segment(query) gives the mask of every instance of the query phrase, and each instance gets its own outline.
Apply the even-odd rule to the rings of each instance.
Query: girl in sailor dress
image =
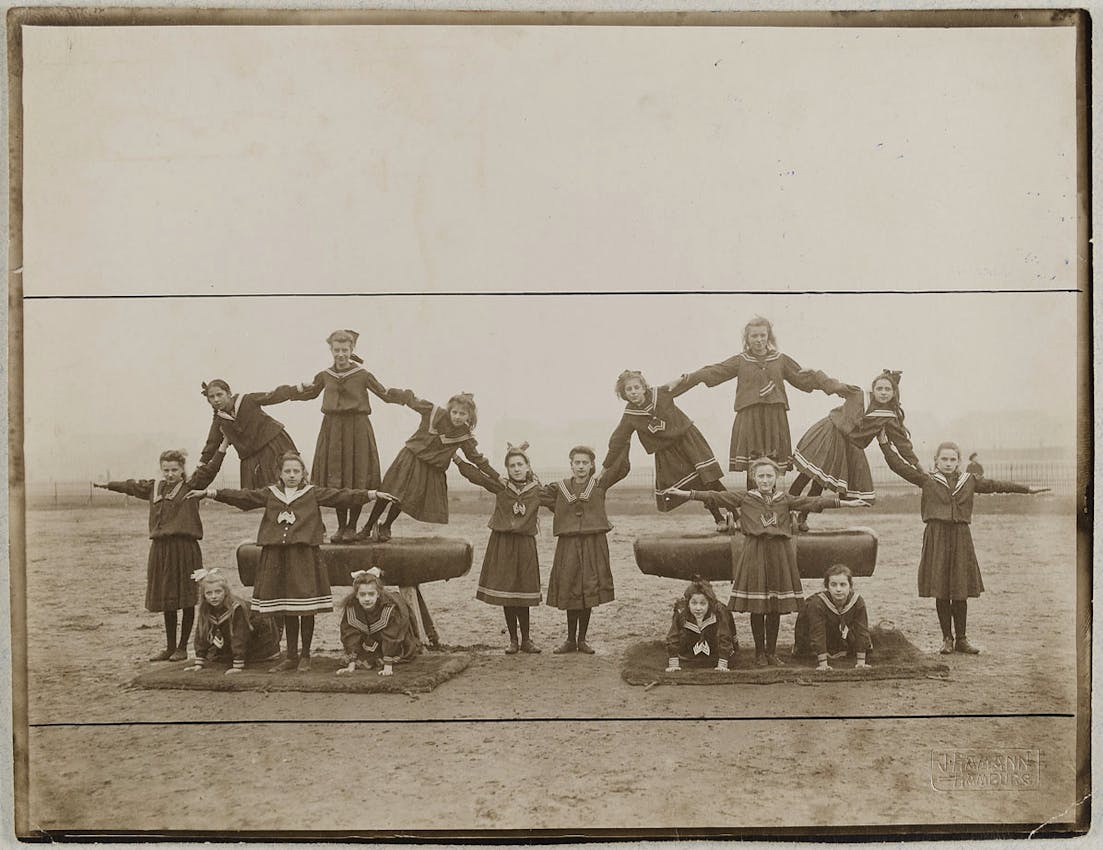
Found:
[[[791,435],[788,420],[788,403],[785,387],[786,382],[804,392],[819,390],[829,394],[841,395],[847,390],[858,389],[841,383],[820,371],[802,369],[793,359],[778,350],[772,325],[767,319],[755,316],[743,329],[743,351],[727,360],[696,370],[667,386],[679,394],[703,382],[710,388],[735,378],[737,382],[729,456],[729,470],[734,471],[748,470],[752,459],[770,457],[784,473],[792,463]],[[748,490],[754,486],[748,473]]]
[[[984,588],[970,529],[974,498],[976,493],[1017,493],[1032,494],[1047,492],[1049,488],[1034,488],[1013,482],[977,477],[968,472],[960,473],[961,450],[955,442],[940,442],[935,454],[935,473],[928,473],[904,460],[884,433],[878,433],[878,441],[889,467],[905,480],[921,488],[921,513],[925,528],[918,574],[918,593],[921,598],[934,597],[943,640],[941,654],[962,653],[975,654],[980,651],[968,641],[966,630],[968,599],[978,597]]]
[[[716,597],[711,585],[696,575],[675,603],[671,625],[666,638],[668,657],[667,672],[676,672],[684,666],[692,668],[715,668],[725,673],[733,667],[736,647],[734,618],[731,613]]]
[[[257,538],[261,553],[250,605],[255,614],[282,617],[287,641],[287,657],[270,672],[311,669],[310,654],[316,614],[333,610],[328,573],[321,561],[320,551],[324,530],[319,507],[353,507],[386,495],[373,490],[320,488],[308,483],[304,463],[298,454],[288,451],[281,460],[280,483],[254,490],[194,490],[187,495],[192,498],[208,497],[244,510],[264,509]],[[302,637],[302,653],[299,649],[300,630]]]
[[[340,635],[343,648],[342,662],[344,666],[337,670],[338,675],[350,674],[357,669],[381,668],[378,675],[393,676],[393,664],[409,661],[422,651],[413,616],[404,598],[386,591],[378,568],[365,571],[358,571],[352,574],[353,584],[351,592],[341,604]]]
[[[537,515],[542,502],[540,484],[533,474],[527,453],[528,445],[527,441],[518,446],[508,445],[504,461],[509,479],[488,476],[476,467],[457,458],[455,462],[464,478],[496,495],[495,508],[488,525],[491,531],[478,582],[476,598],[490,605],[502,606],[510,638],[506,654],[541,652],[531,641],[529,608],[541,604],[541,583],[536,538],[539,528]]]
[[[333,357],[333,365],[318,373],[310,383],[297,385],[293,400],[310,400],[322,396],[323,421],[318,435],[311,473],[313,479],[320,487],[378,489],[380,485],[380,467],[377,444],[371,421],[370,393],[389,403],[401,403],[402,392],[385,388],[374,375],[363,368],[362,359],[353,353],[359,334],[350,330],[335,330],[326,339]],[[330,539],[335,544],[355,541],[361,507],[336,508],[338,527]]]
[[[553,652],[560,654],[575,652],[595,654],[586,640],[591,608],[615,599],[607,536],[612,527],[606,514],[605,501],[607,491],[629,472],[628,452],[622,452],[612,465],[595,474],[595,452],[587,446],[576,446],[570,452],[571,476],[541,489],[541,504],[554,512],[553,533],[557,537],[554,558],[548,581],[547,604],[567,611],[567,640]]]
[[[622,419],[610,437],[608,452],[602,466],[607,469],[624,452],[628,451],[632,435],[636,433],[646,452],[655,456],[655,497],[658,511],[665,512],[684,504],[682,500],[662,495],[669,488],[708,490],[725,490],[721,482],[723,471],[703,435],[673,400],[687,388],[651,387],[640,371],[625,370],[618,376],[615,389],[617,396],[626,402]],[[712,514],[718,531],[728,531],[729,523],[720,508],[709,506],[708,510]]]
[[[197,570],[192,576],[201,591],[195,637],[195,664],[184,669],[191,672],[207,670],[213,664],[229,664],[226,674],[243,673],[247,661],[269,661],[279,657],[279,635],[271,618],[250,616],[248,604],[233,593],[226,576],[219,568]]]
[[[830,670],[829,659],[854,654],[857,669],[867,669],[866,658],[872,649],[865,601],[854,589],[852,572],[846,565],[836,564],[826,570],[823,581],[824,589],[807,598],[798,615],[794,631],[794,655],[816,654],[819,670]]]
[[[731,596],[728,606],[732,612],[749,612],[756,653],[755,662],[758,666],[784,666],[775,651],[781,615],[797,612],[804,600],[792,531],[791,510],[819,511],[829,508],[865,506],[861,500],[842,499],[836,495],[813,497],[794,497],[776,489],[779,473],[778,465],[769,457],[752,462],[750,470],[758,487],[746,492],[671,491],[673,495],[740,509],[739,529],[744,536],[741,553],[734,563]]]
[[[282,386],[268,393],[231,394],[229,384],[220,378],[202,384],[202,391],[213,411],[212,422],[206,443],[201,451],[200,462],[205,463],[212,459],[221,442],[225,440],[236,449],[240,462],[240,486],[244,489],[263,487],[278,481],[280,472],[280,459],[284,453],[297,451],[294,443],[280,422],[267,414],[262,408],[291,400],[296,388],[289,386]]]
[[[166,450],[159,455],[160,479],[127,480],[93,484],[98,488],[111,490],[149,501],[149,535],[151,542],[147,563],[145,606],[150,612],[163,612],[166,648],[149,659],[153,661],[179,661],[187,658],[187,648],[193,625],[197,594],[190,575],[203,567],[202,554],[198,541],[204,538],[198,503],[186,499],[190,490],[208,487],[220,470],[229,443],[223,442],[217,446],[210,460],[201,464],[190,477],[186,477],[186,454],[179,450]],[[179,641],[177,641],[177,610],[182,610]]]
[[[466,457],[489,477],[497,477],[487,461],[478,451],[473,431],[477,421],[477,411],[473,396],[467,392],[452,396],[443,408],[417,397],[407,389],[396,394],[403,404],[421,414],[421,422],[417,430],[406,442],[385,474],[381,487],[395,499],[376,532],[379,541],[384,542],[391,538],[391,526],[402,511],[422,522],[446,524],[449,518],[446,472],[457,450],[462,450]],[[381,501],[375,504],[359,537],[364,540],[371,534],[385,507]]]
[[[900,372],[884,370],[874,379],[869,394],[859,389],[846,392],[844,404],[832,410],[828,416],[811,426],[798,443],[793,456],[794,463],[799,472],[789,490],[791,496],[799,496],[807,489],[809,495],[818,495],[825,490],[872,503],[875,495],[869,464],[864,451],[882,429],[904,459],[913,466],[919,466],[904,421],[899,392]],[[807,531],[806,513],[801,515],[798,530]]]

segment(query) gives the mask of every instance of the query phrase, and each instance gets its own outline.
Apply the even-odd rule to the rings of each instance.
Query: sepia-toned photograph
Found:
[[[7,16],[12,205],[9,256],[9,502],[15,835],[24,840],[476,840],[1032,838],[1084,836],[1091,820],[1092,411],[1086,12],[598,14],[19,9]]]

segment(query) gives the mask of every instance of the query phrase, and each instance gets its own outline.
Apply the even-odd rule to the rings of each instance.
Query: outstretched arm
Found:
[[[782,354],[784,380],[796,388],[804,392],[819,390],[825,393],[837,395],[845,398],[849,394],[856,392],[862,392],[861,388],[854,385],[849,385],[828,376],[823,371],[802,369],[790,356]]]
[[[711,507],[722,507],[737,511],[748,494],[744,491],[689,491],[671,488],[662,492],[664,494],[702,502]]]
[[[930,477],[923,470],[906,462],[899,454],[890,443],[883,430],[878,435],[878,443],[889,467],[892,471],[905,480],[917,486],[922,487]]]
[[[228,440],[223,440],[215,454],[209,461],[201,463],[194,471],[186,483],[187,490],[202,490],[207,488],[217,476],[225,458],[225,454],[229,446]]]
[[[279,404],[291,400],[296,400],[299,392],[298,385],[282,385],[269,392],[258,392],[246,394],[243,398],[262,406]]]
[[[367,373],[368,389],[386,403],[397,404],[405,404],[405,390],[393,388],[386,388],[371,372]]]
[[[488,477],[496,477],[497,474],[490,465],[488,460],[478,451],[476,439],[472,436],[461,444],[461,450],[468,460],[473,464]]]
[[[895,418],[885,423],[884,430],[890,442],[905,462],[915,467],[919,467],[920,463],[916,455],[910,438],[910,434],[905,426]]]
[[[219,445],[223,442],[224,436],[217,420],[213,420],[206,440],[200,454],[200,462],[204,463],[211,460],[214,456],[218,449]]]
[[[140,480],[130,479],[125,481],[110,481],[103,484],[97,483],[93,485],[97,488],[121,493],[148,501],[152,496],[155,484],[154,479],[144,479]]]
[[[457,457],[452,458],[460,473],[466,480],[495,494],[502,492],[505,488],[497,474],[489,476],[472,464]]]
[[[267,489],[246,490],[234,489],[219,489],[209,488],[205,490],[191,490],[185,498],[211,498],[217,501],[237,507],[242,510],[251,510],[264,507],[267,501]]]
[[[703,367],[693,372],[681,376],[677,381],[667,385],[673,392],[675,386],[678,390],[677,394],[680,394],[703,382],[707,387],[712,387],[738,377],[742,363],[746,362],[742,355],[738,354],[723,361]]]
[[[597,485],[604,490],[608,490],[617,483],[625,478],[630,470],[629,451],[626,445],[616,456],[606,459],[607,465],[599,472]]]
[[[997,493],[1008,493],[1035,494],[1045,492],[1049,492],[1050,488],[1035,488],[1015,482],[974,476],[975,486],[975,492],[988,494]]]
[[[288,400],[301,401],[316,399],[323,392],[325,385],[323,373],[319,373],[310,383],[302,383],[292,386],[293,393]]]
[[[632,435],[634,431],[629,414],[624,414],[617,426],[610,436],[607,453],[602,465],[606,469],[615,464],[622,453],[627,454],[629,450]]]
[[[341,489],[317,487],[314,491],[317,504],[324,507],[343,508],[349,508],[358,507],[374,500],[381,495],[377,490],[345,488]]]

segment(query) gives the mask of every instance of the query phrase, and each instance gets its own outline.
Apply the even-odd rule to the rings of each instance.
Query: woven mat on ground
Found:
[[[192,662],[157,663],[131,681],[132,686],[151,689],[180,689],[226,691],[278,691],[368,693],[378,692],[397,693],[425,693],[463,671],[470,664],[471,656],[466,653],[444,653],[426,652],[409,662],[395,665],[393,677],[381,677],[374,671],[359,670],[347,675],[337,675],[336,670],[341,666],[338,657],[312,656],[312,669],[308,672],[267,673],[268,668],[276,662],[261,662],[250,665],[240,674],[226,675],[224,665],[199,672],[187,672],[183,669]]]
[[[784,667],[755,667],[753,647],[739,647],[735,668],[727,673],[711,669],[683,669],[678,672],[666,673],[668,657],[663,641],[648,641],[635,644],[628,649],[622,662],[621,677],[632,685],[670,684],[689,685],[799,683],[868,680],[875,679],[942,678],[949,673],[948,665],[937,660],[940,656],[921,653],[899,630],[875,627],[870,630],[874,651],[869,659],[870,669],[854,669],[854,658],[830,659],[831,671],[816,671],[816,656],[793,657],[789,646],[778,646],[778,656],[786,663]]]

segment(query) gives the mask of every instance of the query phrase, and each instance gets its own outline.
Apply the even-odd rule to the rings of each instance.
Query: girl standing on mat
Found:
[[[796,361],[778,350],[772,325],[769,320],[755,315],[743,329],[743,351],[719,363],[704,367],[681,377],[667,387],[679,394],[701,383],[713,387],[733,379],[737,380],[734,405],[735,415],[730,441],[729,466],[730,471],[748,470],[748,490],[753,488],[749,466],[752,459],[766,457],[772,459],[781,471],[788,471],[792,458],[791,435],[787,416],[788,402],[785,387],[786,382],[805,393],[819,390],[829,394],[842,395],[848,390],[860,389],[843,384],[820,371],[802,369]]]
[[[626,404],[622,418],[609,440],[609,449],[602,467],[609,467],[620,454],[629,450],[632,434],[636,433],[646,452],[655,456],[655,497],[658,511],[669,511],[684,503],[680,500],[661,495],[668,488],[711,490],[725,490],[721,482],[723,471],[700,431],[673,400],[688,388],[679,386],[674,390],[661,386],[652,388],[640,371],[625,370],[617,378],[615,392]],[[725,532],[729,529],[729,520],[718,507],[709,507],[718,531]]]
[[[449,521],[446,471],[457,450],[462,450],[466,457],[488,477],[498,478],[485,457],[478,452],[473,430],[477,422],[477,410],[473,396],[468,393],[460,393],[451,397],[444,408],[415,397],[410,390],[398,393],[402,403],[421,414],[421,422],[417,430],[406,442],[387,471],[381,487],[395,499],[376,532],[379,542],[390,541],[392,524],[402,511],[422,522],[444,524]],[[376,502],[358,538],[367,539],[371,534],[385,507],[384,502]]]
[[[665,672],[676,672],[684,665],[691,668],[714,668],[727,673],[733,665],[737,646],[734,619],[730,611],[718,601],[710,584],[696,575],[674,605],[672,622],[666,638],[669,661]]]
[[[276,482],[279,477],[280,459],[285,452],[297,450],[282,424],[267,414],[262,408],[290,400],[294,393],[294,387],[282,386],[269,393],[231,394],[229,385],[221,378],[202,384],[202,391],[213,411],[213,419],[207,440],[199,459],[204,463],[209,461],[222,441],[227,440],[237,451],[240,461],[240,486],[244,489],[260,488]]]
[[[970,473],[959,471],[961,450],[953,441],[940,443],[934,456],[935,472],[929,474],[907,463],[894,448],[886,435],[878,433],[878,441],[889,466],[897,475],[921,488],[921,513],[925,528],[918,574],[918,593],[921,598],[934,597],[943,640],[941,654],[961,653],[976,654],[980,651],[969,642],[966,631],[968,599],[978,597],[984,588],[970,529],[974,498],[977,493],[1015,493],[1034,494],[1047,492],[1050,488],[1034,488],[1013,482],[977,477]]]
[[[629,472],[628,452],[624,452],[608,467],[595,475],[595,452],[587,446],[576,446],[570,452],[571,476],[541,489],[541,505],[554,510],[553,533],[557,539],[547,592],[547,604],[567,611],[567,640],[553,652],[560,654],[575,652],[595,654],[586,640],[592,608],[615,599],[607,536],[612,527],[606,515],[605,500],[607,491]]]
[[[298,453],[287,451],[280,460],[280,482],[261,489],[224,489],[192,490],[187,498],[210,498],[245,510],[264,509],[256,541],[262,548],[251,601],[252,612],[282,618],[287,642],[286,658],[269,672],[308,671],[311,665],[310,654],[316,614],[333,610],[328,573],[320,558],[320,547],[324,534],[320,506],[350,508],[388,495],[374,490],[320,488],[308,483],[305,465]],[[300,632],[302,637],[301,656],[299,648]]]
[[[393,665],[410,660],[421,652],[413,616],[404,599],[387,591],[377,568],[352,573],[352,591],[341,604],[340,636],[344,651],[341,662],[345,665],[336,671],[338,675],[348,674],[360,669],[380,668],[378,676],[393,676]]]
[[[359,334],[350,330],[335,330],[326,339],[333,358],[333,365],[318,373],[310,383],[297,385],[293,400],[310,400],[322,395],[323,421],[318,435],[311,476],[318,485],[333,488],[376,489],[380,487],[380,468],[377,445],[371,421],[370,393],[389,403],[401,403],[403,395],[401,391],[386,388],[360,364],[364,362],[354,352]],[[361,508],[336,508],[338,528],[330,540],[334,543],[346,543],[354,541]]]
[[[212,664],[229,663],[226,674],[236,674],[244,671],[246,661],[270,661],[280,657],[279,636],[271,618],[250,616],[248,605],[231,591],[227,577],[219,568],[209,570],[199,569],[191,575],[201,591],[195,639],[195,661],[193,666],[185,667],[185,671],[202,671]]]
[[[882,430],[909,465],[918,466],[900,404],[900,372],[884,370],[873,380],[869,394],[858,389],[845,393],[846,402],[808,429],[799,442],[793,456],[794,463],[799,472],[789,490],[790,495],[799,496],[807,489],[809,495],[815,496],[825,490],[872,503],[875,498],[872,477],[864,450]],[[807,531],[806,512],[801,512],[797,530]]]
[[[190,574],[203,567],[201,550],[198,541],[204,538],[198,503],[185,499],[190,490],[208,487],[220,470],[228,443],[218,445],[209,462],[200,464],[191,477],[186,477],[186,453],[181,450],[166,450],[159,455],[160,480],[150,479],[95,483],[95,487],[123,493],[149,502],[149,536],[152,541],[148,557],[145,605],[150,612],[163,612],[166,648],[149,659],[153,661],[179,661],[187,658],[187,648],[193,625],[197,593]],[[179,642],[177,638],[177,610],[182,611]]]
[[[488,604],[502,606],[510,638],[506,654],[541,652],[531,641],[529,608],[541,604],[540,571],[535,537],[538,532],[537,514],[541,505],[540,486],[532,471],[527,453],[528,443],[524,442],[518,446],[508,445],[504,461],[508,475],[507,481],[497,476],[489,477],[476,467],[457,458],[455,462],[463,477],[496,495],[495,508],[488,525],[491,531],[479,579],[476,598]]]
[[[838,658],[851,654],[856,658],[855,668],[867,668],[866,655],[872,650],[865,602],[853,587],[853,574],[848,566],[837,563],[826,570],[823,582],[825,588],[809,597],[798,614],[794,632],[794,655],[816,653],[819,670],[831,670],[828,658]]]
[[[744,492],[670,491],[672,495],[740,509],[740,530],[744,536],[741,554],[734,564],[731,594],[728,607],[733,612],[750,612],[756,666],[784,666],[775,651],[781,615],[797,612],[804,600],[792,531],[791,510],[819,511],[829,508],[866,506],[862,500],[840,498],[836,495],[813,497],[793,497],[776,488],[780,471],[774,459],[763,458],[752,462],[750,469],[757,486],[755,490]]]

